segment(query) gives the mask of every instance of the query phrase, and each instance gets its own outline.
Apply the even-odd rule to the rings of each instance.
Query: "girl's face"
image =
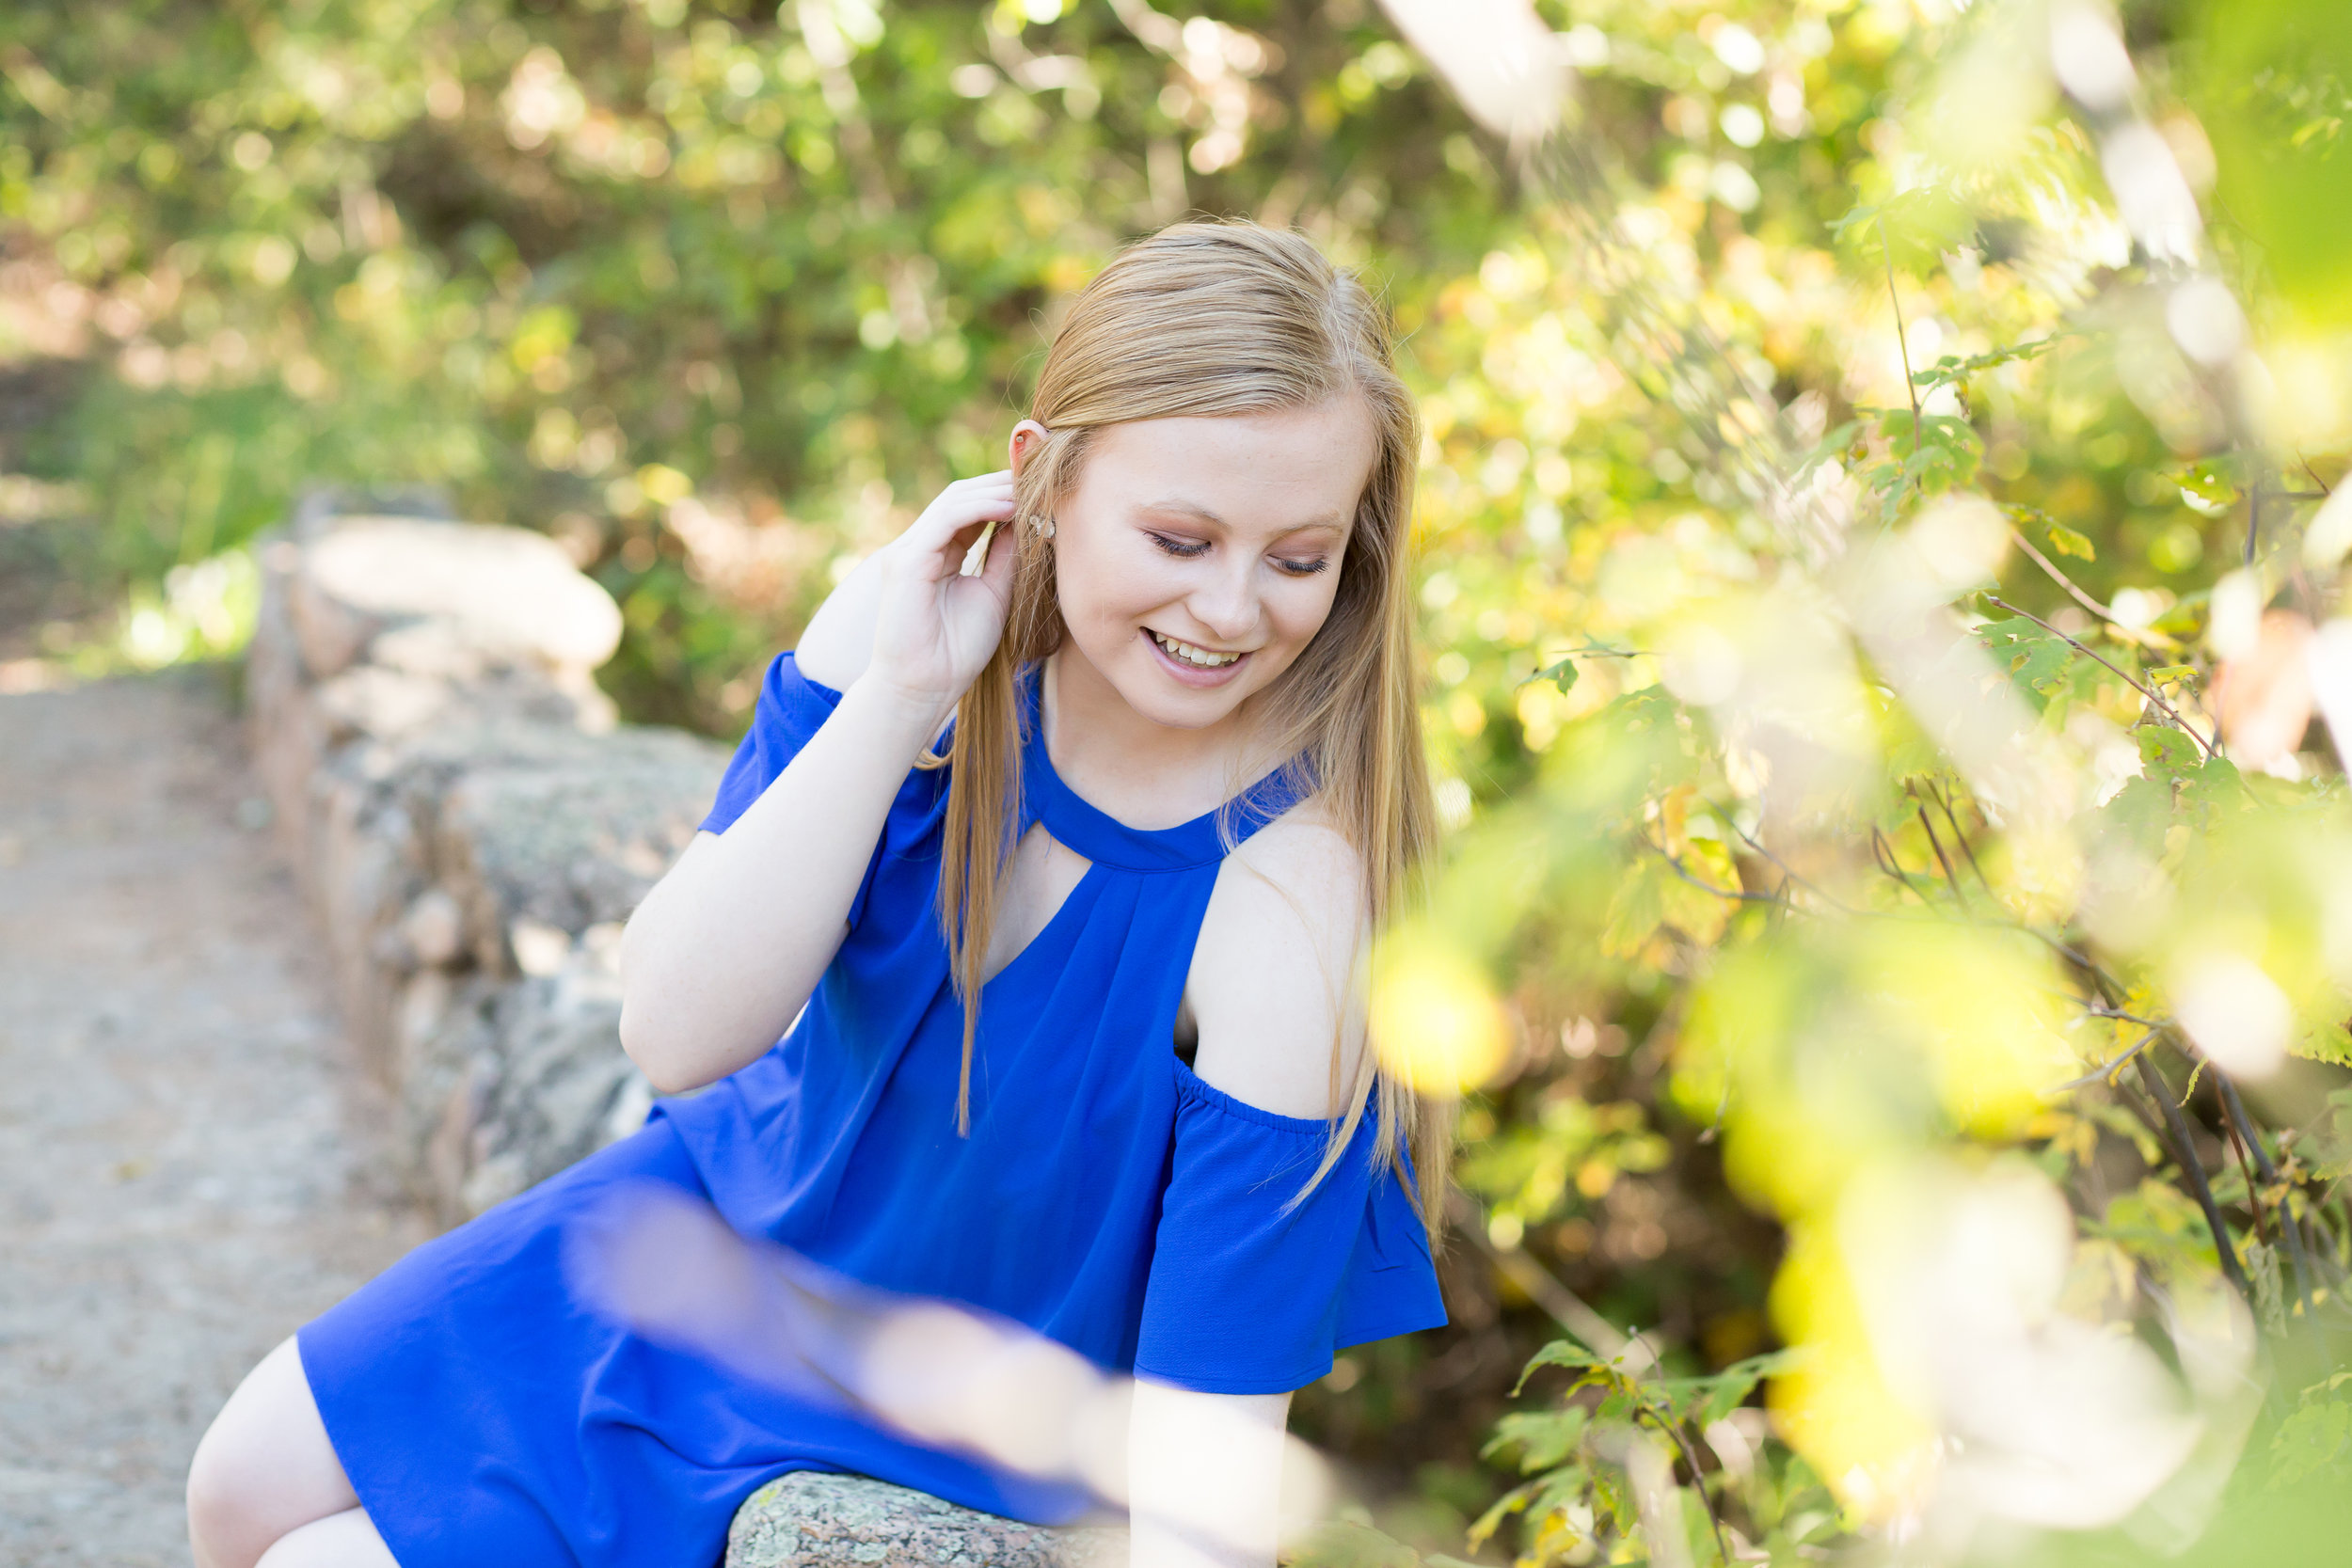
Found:
[[[1280,677],[1321,627],[1332,605],[1355,514],[1378,451],[1372,419],[1359,398],[1344,398],[1274,414],[1140,420],[1104,427],[1097,432],[1074,489],[1054,512],[1059,605],[1070,634],[1066,645],[1143,718],[1174,728],[1214,726]]]

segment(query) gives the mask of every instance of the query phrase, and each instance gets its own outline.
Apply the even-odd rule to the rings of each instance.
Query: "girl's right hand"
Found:
[[[907,531],[880,552],[881,586],[868,673],[903,694],[936,705],[942,720],[985,666],[1001,637],[1009,603],[1016,548],[1010,527],[996,528],[981,572],[969,578],[960,575],[964,557],[980,531],[991,523],[1009,524],[1015,510],[1013,475],[1005,470],[950,483]]]

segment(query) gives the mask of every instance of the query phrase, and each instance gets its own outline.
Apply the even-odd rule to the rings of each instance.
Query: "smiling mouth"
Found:
[[[1201,648],[1145,628],[1153,642],[1168,657],[1192,667],[1207,670],[1227,668],[1247,657],[1246,653],[1220,653]]]

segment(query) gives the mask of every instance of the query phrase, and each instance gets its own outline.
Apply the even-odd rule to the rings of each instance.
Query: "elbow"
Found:
[[[684,1069],[674,1008],[659,1006],[648,993],[655,990],[637,919],[634,915],[623,934],[621,949],[621,1008],[617,1030],[622,1049],[658,1095],[679,1095],[702,1085]]]
[[[646,1079],[657,1095],[667,1096],[685,1093],[701,1086],[708,1080],[694,1075],[681,1061],[676,1042],[648,1021],[643,1002],[625,993],[618,1029],[622,1050]]]

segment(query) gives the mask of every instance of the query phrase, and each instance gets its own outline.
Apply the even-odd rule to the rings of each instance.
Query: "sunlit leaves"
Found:
[[[2352,320],[2352,149],[2343,130],[2352,112],[2352,19],[2342,8],[2286,0],[2217,0],[2201,7],[2194,75],[2212,137],[2219,190],[2236,223],[2248,226],[2260,247],[2263,267],[2284,301],[2308,321],[2339,326]]]
[[[1874,1159],[1960,1132],[1996,1139],[2023,1134],[2042,1091],[2073,1071],[2076,1054],[2065,1041],[2059,974],[2047,949],[2023,935],[1951,923],[1877,919],[1848,925],[1804,922],[1723,957],[1695,995],[1678,1062],[1676,1095],[1687,1116],[1724,1124],[1726,1171],[1747,1193],[1792,1219],[1833,1200],[1853,1172]]]
[[[1384,1066],[1426,1093],[1456,1095],[1483,1085],[1502,1068],[1511,1047],[1511,1026],[1478,963],[1426,928],[1407,928],[1391,937],[1375,968],[1371,1002],[1371,1034]]]
[[[1976,630],[1979,640],[2003,663],[2014,684],[2037,710],[2045,710],[2054,698],[2086,696],[2099,679],[2099,670],[2090,659],[2080,657],[2065,639],[2037,622],[2022,617],[2010,617],[1984,624]]]

